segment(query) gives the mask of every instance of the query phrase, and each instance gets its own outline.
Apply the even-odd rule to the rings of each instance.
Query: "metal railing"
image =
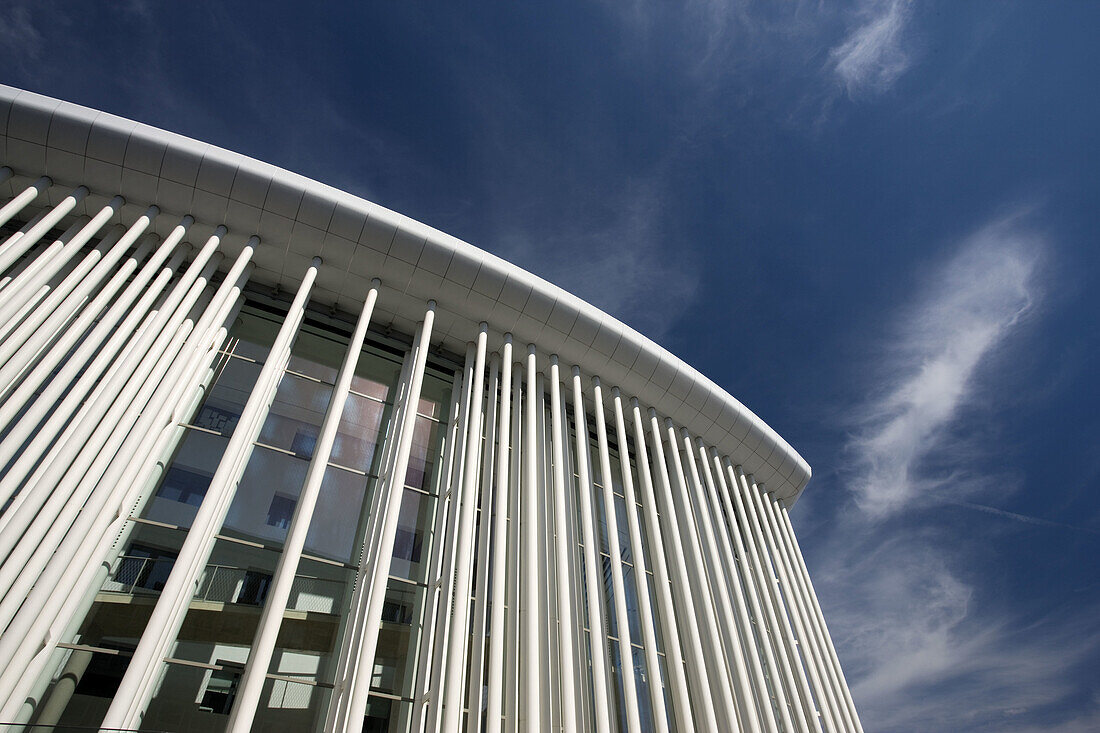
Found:
[[[199,580],[194,599],[200,601],[261,606],[265,600],[271,581],[271,575],[260,571],[220,564],[211,564],[206,566]],[[120,556],[103,587],[103,591],[128,595],[156,595],[160,593],[174,563],[174,559],[130,556]],[[305,575],[296,575],[293,583],[287,610],[333,614],[339,611],[346,588],[344,581]]]

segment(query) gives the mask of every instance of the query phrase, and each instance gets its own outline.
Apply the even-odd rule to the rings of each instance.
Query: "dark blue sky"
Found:
[[[1100,418],[1100,297],[1100,93],[1100,4],[1087,2],[754,2],[481,4],[479,8],[382,2],[338,11],[303,3],[60,3],[8,1],[0,11],[0,81],[119,114],[245,153],[372,199],[500,255],[577,293],[654,338],[723,385],[784,435],[811,462],[816,475],[793,515],[866,727],[878,731],[1088,731],[1100,729]]]

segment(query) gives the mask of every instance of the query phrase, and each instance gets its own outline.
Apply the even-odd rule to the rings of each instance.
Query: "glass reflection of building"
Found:
[[[150,729],[185,730],[224,725],[248,651],[346,345],[338,332],[308,324],[303,328],[198,587],[143,724]],[[127,653],[141,636],[153,602],[160,591],[273,341],[280,317],[265,307],[244,307],[218,359],[204,399],[186,424],[157,489],[123,533],[122,549],[82,626],[68,666],[87,665],[58,723],[76,726],[98,724],[124,670]],[[263,697],[267,704],[254,722],[259,730],[308,730],[321,724],[333,677],[333,663],[363,538],[367,510],[393,409],[393,396],[405,347],[381,340],[364,349],[347,399]],[[427,554],[433,538],[429,522],[439,489],[438,465],[454,369],[444,362],[433,368],[423,387],[393,556],[368,716],[380,722],[407,715],[418,631],[422,621]]]

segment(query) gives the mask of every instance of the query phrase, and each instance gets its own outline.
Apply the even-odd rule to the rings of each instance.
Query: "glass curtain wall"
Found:
[[[628,527],[626,499],[622,484],[621,452],[615,436],[614,425],[607,426],[610,467],[610,485],[612,490],[628,620],[631,650],[625,666],[621,646],[617,615],[614,611],[616,601],[614,593],[607,519],[609,508],[604,504],[603,489],[607,478],[602,475],[594,419],[587,415],[590,453],[589,465],[594,486],[593,507],[597,514],[596,529],[599,559],[602,570],[601,585],[604,592],[602,607],[605,614],[605,627],[608,631],[609,667],[615,683],[612,692],[615,715],[612,722],[621,731],[627,731],[624,709],[623,674],[628,667],[634,676],[638,702],[640,723],[643,730],[654,730],[649,685],[656,684],[665,689],[666,710],[671,707],[660,669],[654,673],[647,669],[642,640],[641,618],[638,607],[637,584],[639,580],[636,574]],[[646,571],[644,580],[648,585],[650,599],[655,598],[652,551],[643,521],[640,528]],[[652,610],[660,663],[665,663],[658,609],[654,606]],[[633,445],[627,445],[627,453],[632,476],[638,481],[639,473],[633,454]],[[636,502],[635,511],[642,517],[642,505]]]
[[[224,728],[348,342],[336,333],[307,321],[300,331],[278,389],[178,635],[169,652],[143,726],[150,729],[219,731]],[[97,726],[105,713],[212,478],[281,323],[281,315],[249,303],[235,323],[200,406],[188,422],[155,490],[123,531],[116,546],[122,548],[82,625],[58,676],[77,679],[58,724]],[[332,687],[337,652],[351,598],[371,499],[376,489],[384,445],[392,433],[393,401],[404,356],[401,349],[368,340],[351,386],[282,625],[253,730],[317,730],[323,722]],[[390,730],[399,707],[409,703],[425,583],[425,537],[438,489],[437,468],[453,372],[429,365],[417,413],[412,455],[407,472],[372,683],[366,730]]]

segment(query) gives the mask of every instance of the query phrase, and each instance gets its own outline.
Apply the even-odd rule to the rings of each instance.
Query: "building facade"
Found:
[[[862,731],[787,513],[811,477],[806,462],[757,416],[690,366],[607,314],[505,261],[380,206],[252,159],[124,119],[16,89],[0,86],[0,507],[0,720],[9,730],[288,731]]]

